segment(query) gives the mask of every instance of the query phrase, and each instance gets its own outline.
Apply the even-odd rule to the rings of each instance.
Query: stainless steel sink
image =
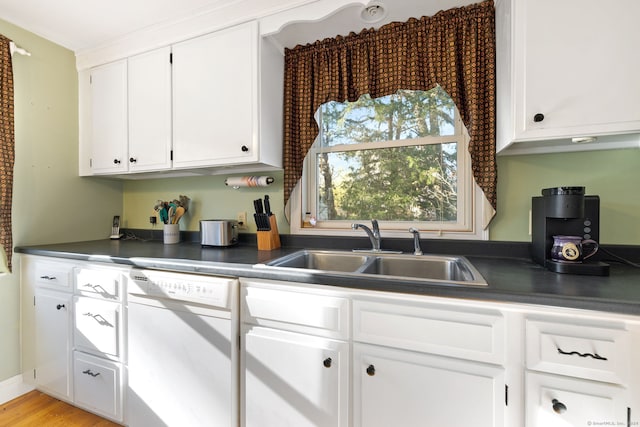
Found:
[[[394,254],[377,252],[359,253],[340,251],[302,250],[255,267],[313,270],[320,273],[337,273],[352,277],[356,276],[365,277],[377,276],[383,278],[400,280],[405,279],[455,285],[487,286],[486,282],[481,275],[465,257],[459,256]]]
[[[276,267],[282,267],[319,270],[327,271],[350,272],[354,272],[364,264],[369,258],[367,255],[349,252],[331,251],[320,251],[302,250],[277,259],[266,264],[267,266]]]
[[[365,265],[358,271],[365,274],[373,274],[386,276],[403,277],[480,285],[486,285],[485,281],[479,273],[466,258],[458,256],[453,256],[425,255],[421,256],[393,255],[379,256]]]

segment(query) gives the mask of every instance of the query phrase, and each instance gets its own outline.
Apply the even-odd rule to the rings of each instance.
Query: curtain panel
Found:
[[[11,50],[10,45],[11,41],[0,34],[0,243],[4,249],[8,269],[11,271],[11,265],[13,244],[12,239],[12,219],[11,215],[12,207],[13,175],[15,152],[14,119],[14,89]]]
[[[488,0],[478,4],[442,11],[431,17],[413,18],[404,23],[390,23],[376,30],[366,29],[357,34],[318,41],[314,43],[285,50],[284,113],[284,198],[287,203],[296,184],[302,175],[303,160],[320,131],[313,115],[322,104],[331,101],[356,101],[361,95],[368,94],[373,98],[389,95],[401,89],[426,91],[440,85],[453,99],[470,136],[469,150],[474,178],[495,211],[497,172],[495,156],[496,101],[495,64],[495,13],[493,0]]]

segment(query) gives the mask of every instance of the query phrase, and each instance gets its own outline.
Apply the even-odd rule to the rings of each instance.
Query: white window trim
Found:
[[[418,227],[423,238],[470,240],[489,240],[489,234],[488,229],[485,225],[490,221],[492,210],[480,187],[476,184],[474,179],[465,179],[460,185],[467,185],[471,181],[473,189],[465,188],[466,199],[462,203],[472,203],[473,208],[468,217],[469,224],[466,231],[451,230],[451,227],[443,227],[435,230]],[[303,196],[302,179],[300,179],[292,191],[288,205],[290,224],[290,233],[296,235],[349,236],[355,237],[364,235],[361,231],[350,229],[351,221],[337,221],[333,223],[343,227],[302,227],[303,209]],[[420,223],[402,223],[406,230],[400,228],[392,223],[382,221],[380,225],[381,235],[388,237],[409,237],[408,228]],[[470,155],[466,147],[458,157],[458,162],[464,162],[463,168],[471,175]],[[465,126],[462,126],[464,145],[468,147],[469,136]],[[307,155],[304,162],[305,168],[304,174],[309,166],[309,155]],[[309,154],[313,154],[311,150]],[[305,189],[305,193],[309,190]]]

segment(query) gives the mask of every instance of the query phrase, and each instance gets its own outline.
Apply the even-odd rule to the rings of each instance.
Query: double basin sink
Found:
[[[386,279],[421,281],[437,284],[454,285],[487,286],[486,281],[470,262],[465,257],[459,256],[435,255],[417,255],[377,252],[358,252],[314,250],[300,250],[256,267],[293,270],[306,270],[310,272],[340,274],[351,277],[356,276],[373,278],[375,276]]]

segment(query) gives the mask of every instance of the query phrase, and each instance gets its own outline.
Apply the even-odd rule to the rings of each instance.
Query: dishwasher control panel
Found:
[[[237,286],[237,279],[197,275],[134,269],[130,272],[128,293],[134,295],[194,302],[222,308],[230,308],[230,298],[232,286]]]

